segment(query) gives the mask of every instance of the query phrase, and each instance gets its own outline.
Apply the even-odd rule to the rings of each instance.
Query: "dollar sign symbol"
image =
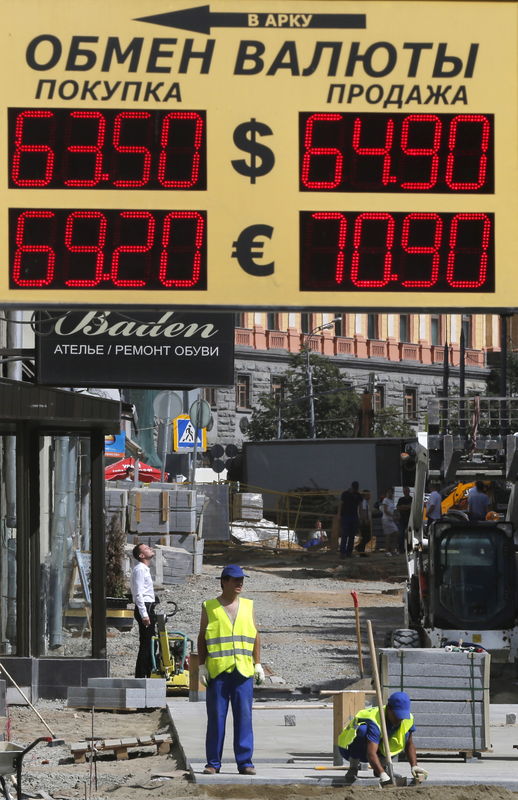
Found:
[[[265,136],[272,135],[272,130],[266,125],[252,118],[249,122],[239,124],[234,131],[233,140],[236,146],[241,150],[250,153],[250,163],[243,159],[231,161],[235,170],[240,174],[250,178],[252,184],[256,183],[256,178],[270,172],[274,165],[275,159],[273,151],[265,145],[257,141],[257,136]]]

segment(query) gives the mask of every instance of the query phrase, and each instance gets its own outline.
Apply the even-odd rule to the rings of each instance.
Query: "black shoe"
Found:
[[[242,775],[255,775],[256,771],[254,767],[252,766],[246,766],[248,767],[239,768],[238,772]]]
[[[203,771],[203,774],[211,774],[209,775],[217,774],[221,771],[219,770],[221,769],[206,765]]]

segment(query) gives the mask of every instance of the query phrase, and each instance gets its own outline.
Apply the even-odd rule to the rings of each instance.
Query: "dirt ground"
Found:
[[[180,750],[174,741],[170,755],[157,755],[154,747],[130,750],[129,759],[117,761],[113,754],[99,754],[94,765],[73,763],[69,744],[89,738],[121,738],[154,733],[171,733],[166,710],[121,713],[102,711],[90,712],[66,707],[66,701],[46,701],[37,704],[38,710],[58,738],[63,738],[66,744],[55,747],[40,744],[26,756],[23,763],[22,784],[24,795],[62,800],[81,798],[88,800],[164,800],[182,798],[228,798],[235,800],[345,800],[375,800],[377,789],[290,785],[202,786],[192,783],[183,763]],[[362,588],[359,599],[361,606],[379,610],[379,618],[389,615],[398,620],[402,605],[402,564],[376,554],[367,559],[352,559],[345,565],[338,562],[335,553],[290,554],[240,547],[238,553],[225,552],[225,561],[237,561],[254,569],[315,577],[314,592],[275,592],[275,599],[281,607],[291,604],[332,608],[343,603],[344,591],[338,582],[336,592],[320,591],[319,577],[351,579],[394,581],[394,589],[379,591]],[[514,794],[502,788],[475,785],[470,787],[422,787],[389,790],[394,800],[408,800],[409,792],[419,792],[420,800],[509,800]],[[13,705],[10,709],[11,741],[26,744],[49,733],[30,708]],[[221,554],[217,551],[206,556],[207,563],[221,563]],[[331,644],[324,625],[321,631],[322,643]],[[121,646],[113,641],[113,648]]]

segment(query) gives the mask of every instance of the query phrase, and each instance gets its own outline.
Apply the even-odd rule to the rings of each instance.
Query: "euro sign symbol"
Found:
[[[256,258],[262,258],[262,253],[264,242],[257,242],[255,241],[258,236],[264,236],[271,239],[274,230],[271,226],[262,224],[256,224],[243,229],[236,241],[233,244],[234,250],[231,257],[237,258],[239,264],[244,271],[249,274],[255,276],[265,276],[273,274],[274,270],[274,262],[260,265],[256,263]]]
[[[250,178],[252,184],[256,183],[256,178],[265,175],[270,172],[274,165],[275,159],[273,151],[268,147],[257,140],[257,136],[265,136],[272,135],[272,130],[266,125],[252,118],[249,122],[245,122],[237,126],[233,135],[234,144],[241,150],[250,153],[250,163],[243,159],[231,161],[235,170],[240,174]]]

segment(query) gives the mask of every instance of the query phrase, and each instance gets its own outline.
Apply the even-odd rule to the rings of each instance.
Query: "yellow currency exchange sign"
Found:
[[[2,0],[1,57],[3,84],[1,183],[2,189],[0,303],[21,306],[172,306],[226,308],[311,308],[518,309],[518,265],[517,2],[346,2],[294,0],[215,0],[201,6],[184,0]]]

